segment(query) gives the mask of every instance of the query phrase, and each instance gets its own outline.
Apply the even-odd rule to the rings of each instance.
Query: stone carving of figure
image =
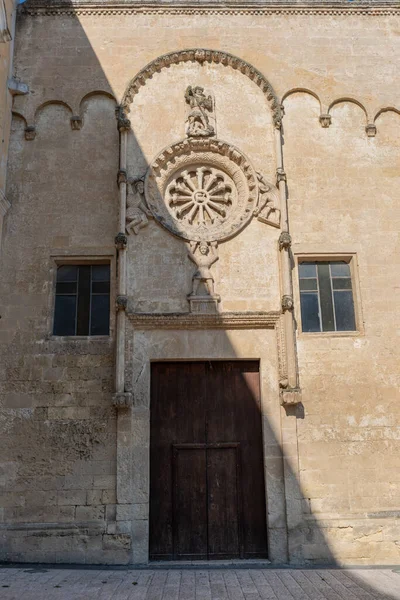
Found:
[[[254,214],[260,221],[276,227],[280,227],[280,211],[277,207],[279,200],[277,192],[273,186],[267,182],[261,174],[257,171],[257,176],[259,188],[259,198],[257,207]]]
[[[126,230],[128,234],[133,232],[138,235],[139,230],[148,224],[148,218],[152,218],[152,215],[146,204],[144,194],[144,184],[143,180],[130,180],[128,182],[127,206],[126,209]]]
[[[204,93],[204,88],[199,86],[188,86],[185,93],[185,98],[186,102],[190,107],[190,111],[187,120],[186,132],[188,136],[209,136],[214,135],[214,129],[209,120],[208,112],[212,113],[213,109],[213,101],[211,96],[206,96]]]
[[[218,260],[217,246],[217,242],[197,242],[191,241],[189,244],[189,257],[195,264],[197,268],[192,279],[192,291],[189,297],[193,297],[197,296],[198,289],[201,283],[203,283],[210,297],[215,297],[214,290],[214,278],[210,270],[211,266]]]

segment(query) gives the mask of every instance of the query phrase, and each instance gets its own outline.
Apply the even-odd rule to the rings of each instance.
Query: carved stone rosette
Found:
[[[156,158],[148,169],[145,180],[145,193],[148,206],[155,219],[174,235],[189,241],[222,241],[236,235],[251,219],[257,206],[258,198],[258,185],[257,175],[249,161],[235,146],[214,138],[201,139],[189,138],[164,149]]]

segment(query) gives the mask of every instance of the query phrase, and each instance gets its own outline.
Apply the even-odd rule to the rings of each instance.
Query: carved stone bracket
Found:
[[[116,109],[117,125],[118,129],[120,133],[128,131],[131,129],[131,123],[129,119],[127,118],[125,109],[121,106],[120,106]]]
[[[70,121],[72,130],[79,130],[81,129],[83,125],[83,121],[81,117],[79,115],[75,115],[71,117]]]
[[[128,240],[127,237],[124,233],[120,232],[119,232],[115,238],[115,244],[117,249],[121,250],[126,248]]]
[[[116,307],[117,311],[122,310],[126,310],[127,307],[128,299],[126,295],[118,295],[116,299]]]
[[[281,303],[283,313],[284,312],[285,312],[293,309],[294,305],[293,297],[290,295],[283,295]]]
[[[118,392],[120,393],[115,393],[112,398],[112,402],[114,407],[119,408],[129,408],[133,406],[134,401],[133,394],[130,392]]]
[[[289,233],[290,232],[281,232],[280,236],[278,241],[280,250],[290,248],[292,241],[291,237]]]
[[[275,127],[280,128],[282,119],[281,112],[281,106],[271,85],[261,73],[251,65],[242,59],[225,52],[206,49],[198,49],[190,49],[173,52],[163,55],[154,60],[141,70],[130,82],[125,92],[122,102],[123,109],[129,112],[129,106],[132,102],[133,98],[139,91],[139,90],[154,74],[171,65],[187,62],[198,62],[199,64],[214,63],[230,67],[241,72],[256,84],[263,92],[270,106],[273,115],[273,119]]]
[[[32,126],[27,126],[25,129],[25,138],[27,141],[31,141],[35,139],[36,135],[36,130],[35,126],[31,125]]]
[[[322,127],[325,128],[329,128],[331,124],[332,120],[332,118],[330,114],[321,114],[319,117],[319,121]]]
[[[300,404],[302,401],[301,388],[287,388],[281,390],[281,406],[291,406]]]
[[[7,86],[9,91],[12,96],[25,95],[29,93],[29,86],[21,81],[15,77],[12,77],[7,80]]]
[[[367,134],[368,137],[375,137],[377,133],[377,128],[375,124],[371,123],[370,123],[366,125],[365,130]]]

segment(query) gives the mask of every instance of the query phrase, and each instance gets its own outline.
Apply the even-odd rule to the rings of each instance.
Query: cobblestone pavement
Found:
[[[83,569],[35,568],[37,567],[0,568],[0,600],[74,600],[79,599],[92,600],[292,600],[400,600],[400,569],[261,569],[221,569],[199,570],[190,569],[130,570]]]

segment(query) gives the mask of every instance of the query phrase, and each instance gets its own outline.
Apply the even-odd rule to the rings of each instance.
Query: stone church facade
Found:
[[[400,558],[399,347],[400,109],[397,76],[400,8],[393,2],[138,2],[131,0],[29,0],[20,8],[14,34],[11,2],[2,3],[11,30],[0,39],[3,139],[1,163],[0,350],[0,561],[64,563],[143,564],[150,560],[267,559],[274,563],[396,564]]]

